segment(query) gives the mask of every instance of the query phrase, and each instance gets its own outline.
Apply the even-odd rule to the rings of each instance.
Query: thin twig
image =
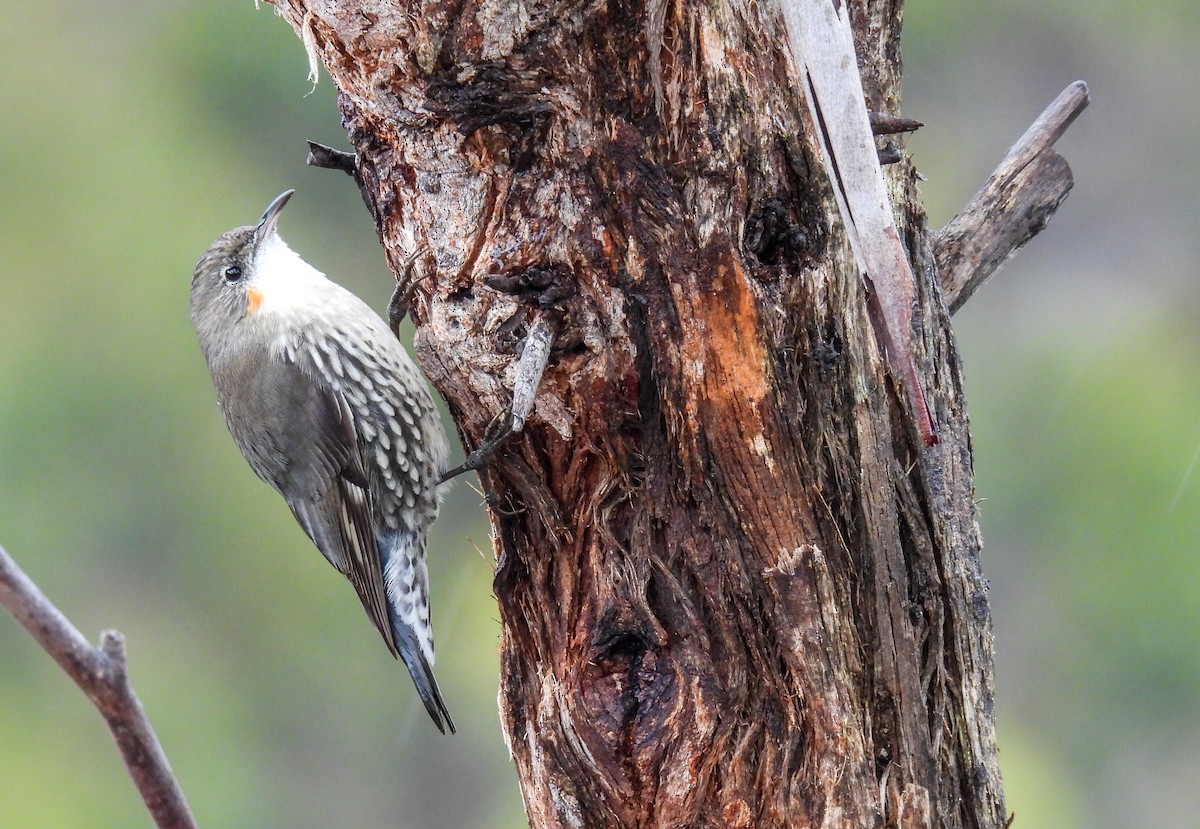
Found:
[[[869,112],[869,121],[874,135],[878,136],[912,132],[924,126],[924,122],[880,112]]]
[[[946,305],[953,313],[1009,258],[1041,230],[1066,197],[1073,185],[1073,178],[1067,162],[1051,148],[1090,100],[1085,82],[1077,81],[1068,86],[1046,109],[1009,151],[985,184],[964,209],[933,236],[933,248]]]
[[[124,639],[120,633],[111,630],[102,632],[100,648],[94,647],[50,601],[0,545],[0,602],[85,693],[104,718],[117,744],[131,776],[159,829],[196,829],[196,824],[167,759],[142,706],[127,677]]]

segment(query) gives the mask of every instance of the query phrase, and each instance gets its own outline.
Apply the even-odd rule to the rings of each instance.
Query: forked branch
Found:
[[[99,648],[93,647],[20,568],[4,549],[0,546],[0,602],[85,693],[106,721],[134,782],[159,829],[196,829],[196,824],[182,791],[142,706],[127,677],[124,639],[120,633],[111,630],[102,632]]]

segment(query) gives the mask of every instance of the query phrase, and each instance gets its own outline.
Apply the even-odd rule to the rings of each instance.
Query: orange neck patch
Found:
[[[264,296],[261,290],[256,287],[252,287],[247,290],[248,306],[248,312],[251,316],[257,313],[263,301]]]

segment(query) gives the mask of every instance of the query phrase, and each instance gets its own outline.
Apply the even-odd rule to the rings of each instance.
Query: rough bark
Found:
[[[491,506],[498,564],[495,585],[503,625],[501,713],[533,827],[772,826],[998,827],[1005,817],[994,739],[991,630],[973,498],[970,442],[955,340],[939,289],[913,169],[906,159],[886,168],[899,226],[915,272],[914,355],[941,442],[924,449],[872,332],[866,290],[852,259],[789,58],[778,9],[771,2],[513,2],[490,0],[341,3],[328,0],[277,0],[277,8],[330,71],[357,160],[353,168],[395,273],[421,247],[413,306],[419,356],[471,448],[507,406],[521,337],[539,315],[559,331],[531,419],[480,475]],[[899,115],[899,2],[852,2],[859,59],[870,110]]]

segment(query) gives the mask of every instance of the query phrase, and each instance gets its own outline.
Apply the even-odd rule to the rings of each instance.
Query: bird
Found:
[[[445,492],[440,480],[449,456],[446,434],[423,375],[393,331],[366,303],[306,262],[282,240],[277,230],[281,212],[295,191],[287,190],[271,202],[257,223],[221,233],[199,260],[190,283],[190,314],[228,431],[253,471],[280,494],[303,530],[329,562],[347,577],[393,656],[402,659],[432,720],[442,733],[455,729],[433,673],[434,645],[430,616],[426,539]]]

